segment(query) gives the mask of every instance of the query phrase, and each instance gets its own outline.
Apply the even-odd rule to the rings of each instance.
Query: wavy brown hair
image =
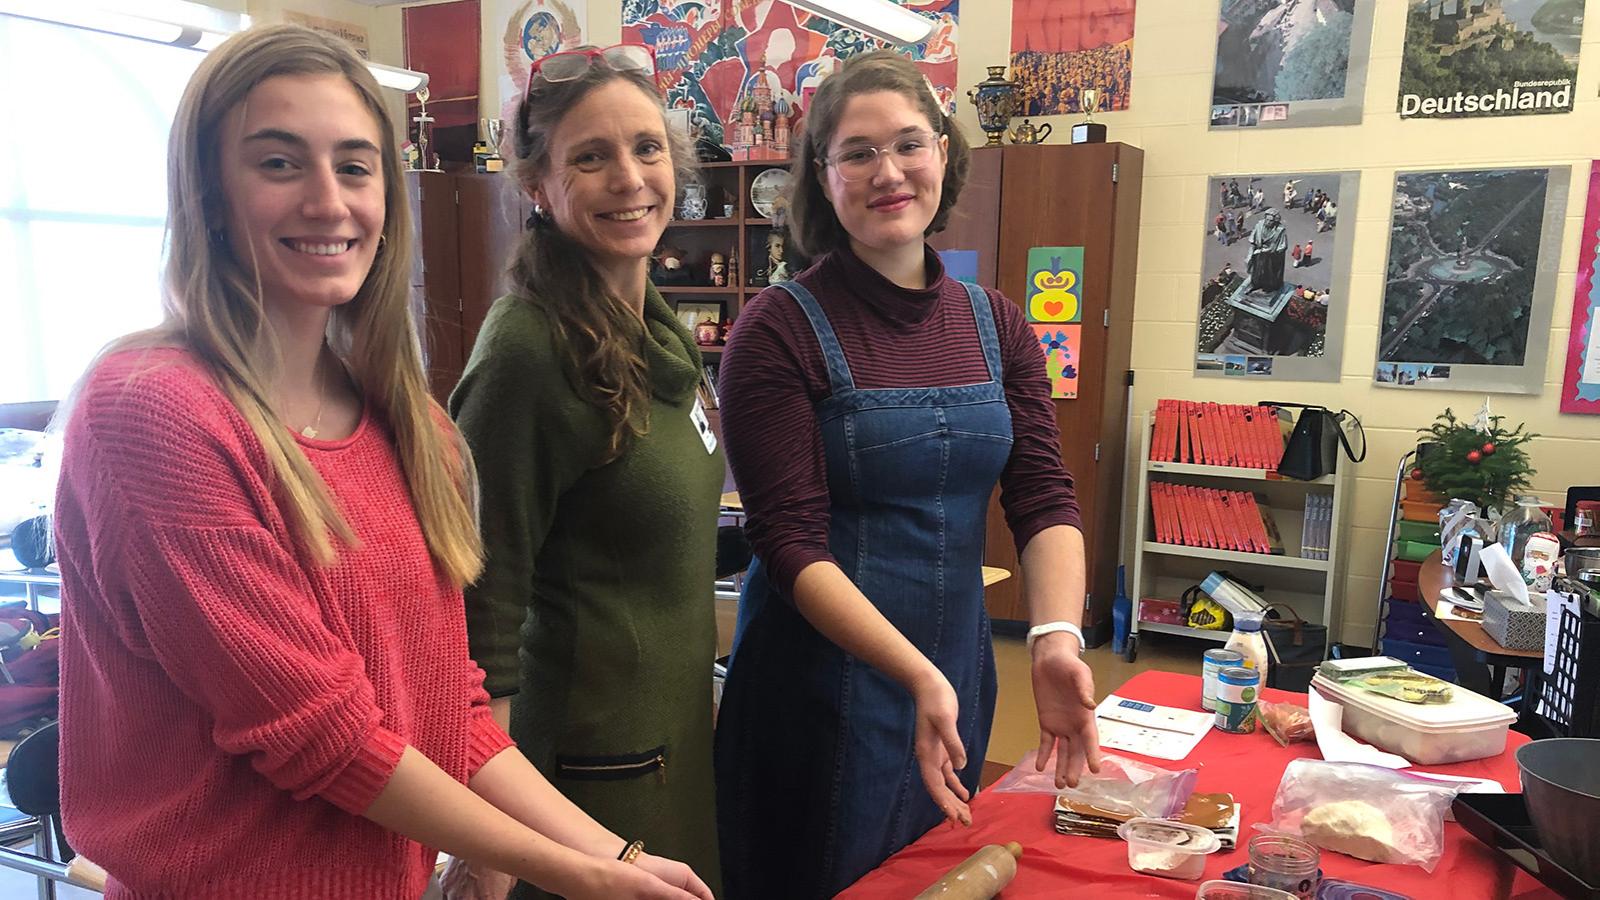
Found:
[[[642,354],[643,326],[628,303],[609,289],[583,247],[567,235],[547,215],[534,214],[509,267],[513,294],[546,310],[553,319],[565,373],[575,392],[605,413],[611,427],[607,458],[619,457],[631,440],[647,432],[650,390],[646,365]],[[514,144],[516,158],[509,171],[525,191],[531,191],[550,172],[550,139],[566,114],[597,88],[618,80],[634,85],[658,105],[663,101],[652,78],[636,71],[614,69],[602,58],[594,58],[582,78],[552,83],[535,74],[530,92],[518,106]],[[693,169],[688,136],[669,126],[662,116],[677,183],[683,184]]]
[[[410,210],[391,119],[373,75],[347,43],[296,25],[254,27],[227,39],[202,60],[183,93],[170,134],[168,160],[168,214],[163,323],[152,329],[126,336],[110,344],[101,355],[137,348],[182,347],[199,359],[254,432],[277,479],[274,486],[294,535],[320,564],[336,559],[334,539],[351,546],[358,541],[328,488],[271,405],[270,388],[280,366],[277,339],[266,318],[261,288],[252,266],[236,258],[225,241],[228,199],[223,190],[220,158],[224,120],[260,83],[277,76],[339,74],[347,80],[379,125],[385,209],[381,248],[355,297],[333,309],[329,324],[328,343],[347,367],[363,398],[390,427],[422,532],[436,564],[458,587],[474,581],[482,568],[483,552],[475,515],[476,487],[470,454],[449,418],[430,397],[410,302],[412,228]]]
[[[924,236],[942,231],[964,185],[969,169],[970,149],[959,128],[938,103],[924,75],[909,58],[893,51],[881,50],[849,58],[838,71],[821,82],[805,115],[797,156],[791,166],[791,193],[788,214],[791,234],[806,256],[817,257],[846,244],[849,237],[822,188],[822,167],[847,101],[858,94],[885,91],[902,95],[927,117],[934,132],[948,138],[947,158],[940,202]]]

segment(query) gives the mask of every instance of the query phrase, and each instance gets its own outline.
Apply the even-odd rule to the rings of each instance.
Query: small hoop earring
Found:
[[[386,235],[380,234],[377,247],[378,251],[382,251],[386,245]]]

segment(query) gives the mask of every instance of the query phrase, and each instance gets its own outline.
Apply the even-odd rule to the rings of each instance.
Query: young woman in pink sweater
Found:
[[[114,344],[92,367],[70,403],[56,526],[63,577],[61,806],[70,843],[108,871],[110,898],[417,898],[426,887],[437,848],[512,874],[569,897],[711,898],[689,869],[608,831],[557,793],[491,720],[480,671],[468,657],[461,588],[480,572],[482,553],[474,520],[474,473],[457,431],[429,397],[408,306],[412,229],[392,126],[374,78],[347,45],[302,28],[280,25],[234,36],[203,61],[183,96],[170,139],[166,322]]]

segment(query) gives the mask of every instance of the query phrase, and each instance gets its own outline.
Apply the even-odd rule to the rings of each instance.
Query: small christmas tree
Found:
[[[1438,446],[1429,453],[1419,455],[1418,465],[1410,474],[1413,479],[1421,480],[1429,490],[1445,498],[1470,500],[1486,513],[1492,508],[1503,510],[1509,507],[1515,495],[1527,489],[1535,471],[1523,446],[1539,435],[1524,432],[1524,422],[1511,431],[1502,427],[1503,417],[1490,415],[1487,401],[1473,422],[1458,420],[1448,407],[1431,427],[1418,431]]]

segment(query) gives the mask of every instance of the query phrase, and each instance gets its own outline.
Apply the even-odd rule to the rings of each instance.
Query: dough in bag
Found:
[[[1362,800],[1340,800],[1317,806],[1307,812],[1300,825],[1302,836],[1314,845],[1361,859],[1381,863],[1406,861],[1394,851],[1394,830],[1389,818],[1378,808]]]

